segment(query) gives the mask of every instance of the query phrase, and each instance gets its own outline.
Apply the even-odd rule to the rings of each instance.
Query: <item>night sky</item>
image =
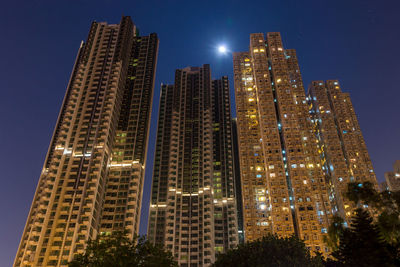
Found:
[[[293,48],[297,50],[305,87],[313,80],[339,79],[343,90],[350,93],[378,179],[383,180],[385,171],[391,171],[394,160],[399,159],[400,143],[399,103],[400,95],[400,29],[400,1],[353,0],[317,1],[292,0],[258,1],[241,0],[229,1],[169,1],[163,0],[131,1],[77,1],[31,0],[27,1],[2,1],[0,13],[0,49],[1,53],[0,68],[0,117],[1,121],[0,140],[1,153],[0,158],[1,181],[0,192],[0,266],[11,266],[19,243],[40,173],[80,42],[86,38],[92,20],[119,23],[122,14],[131,16],[143,36],[155,31],[160,39],[160,45],[156,78],[148,160],[142,214],[141,234],[146,232],[148,207],[159,96],[160,83],[173,83],[175,69],[209,63],[214,79],[228,74],[233,88],[233,70],[231,54],[219,55],[216,48],[220,44],[225,44],[230,51],[248,51],[249,33],[280,31],[286,48]]]

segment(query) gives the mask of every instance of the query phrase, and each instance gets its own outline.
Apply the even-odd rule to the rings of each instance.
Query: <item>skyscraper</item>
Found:
[[[127,229],[131,235],[138,233],[148,137],[158,46],[157,34],[139,37],[135,26],[129,17],[122,17],[120,24],[112,24],[93,22],[86,42],[81,44],[69,82],[33,201],[13,266],[66,266],[76,253],[82,252],[87,240],[95,238],[100,232]]]
[[[387,185],[387,189],[390,191],[399,191],[400,189],[400,160],[396,160],[393,165],[393,171],[391,172],[385,172],[384,177],[385,175],[385,180]]]
[[[148,237],[152,242],[164,244],[173,254],[181,266],[201,266],[210,264],[214,261],[216,252],[222,252],[237,245],[238,241],[234,180],[232,137],[228,77],[212,81],[209,64],[201,67],[191,67],[175,70],[175,85],[162,85],[152,188],[148,229]]]
[[[328,178],[327,185],[329,189],[334,211],[338,211],[339,215],[345,218],[349,219],[352,214],[352,210],[355,208],[354,204],[345,197],[348,182],[369,182],[373,183],[378,191],[376,177],[372,165],[350,97],[348,93],[342,93],[338,80],[329,80],[325,82],[321,81],[313,81],[309,87],[308,98],[310,105],[310,112],[318,142],[323,168]]]
[[[245,237],[246,241],[255,240],[268,233],[273,233],[283,237],[295,234],[306,242],[307,247],[314,251],[327,252],[323,239],[327,231],[331,209],[328,190],[318,151],[318,141],[313,132],[313,126],[310,119],[308,106],[295,50],[284,49],[279,33],[270,32],[265,40],[263,33],[250,34],[250,48],[248,52],[233,53],[235,94],[236,99],[239,152]]]

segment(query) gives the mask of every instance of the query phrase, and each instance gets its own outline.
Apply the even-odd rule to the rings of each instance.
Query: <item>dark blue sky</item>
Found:
[[[218,55],[214,47],[224,42],[231,51],[243,51],[248,49],[250,33],[259,32],[280,31],[286,48],[295,48],[298,54],[305,85],[312,80],[329,79],[340,79],[343,90],[350,93],[379,180],[383,180],[383,172],[391,170],[392,161],[399,159],[400,143],[399,103],[400,95],[400,57],[399,53],[400,41],[400,1],[345,0],[327,1],[320,0],[232,1],[168,1],[164,0],[130,1],[101,0],[93,1],[30,0],[26,1],[2,1],[0,13],[0,49],[1,53],[0,68],[1,93],[0,102],[0,145],[1,149],[0,160],[1,179],[0,194],[0,266],[11,266],[22,232],[72,67],[81,40],[85,40],[92,20],[118,23],[122,14],[131,16],[143,35],[158,32],[160,44],[150,140],[151,144],[146,178],[141,233],[145,233],[151,175],[159,94],[159,84],[173,82],[175,69],[209,63],[214,77],[229,75],[232,82],[232,57]]]

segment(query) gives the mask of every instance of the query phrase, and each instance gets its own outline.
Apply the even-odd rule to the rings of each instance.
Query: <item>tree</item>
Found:
[[[328,231],[328,235],[324,237],[324,241],[332,250],[333,251],[337,250],[339,245],[339,238],[345,228],[344,227],[344,219],[339,216],[333,216],[331,225],[329,226]]]
[[[370,205],[378,208],[379,207],[381,206],[381,198],[379,192],[376,191],[373,184],[371,182],[367,182],[361,183],[351,182],[353,183],[348,183],[348,189],[345,195],[349,200],[353,201],[356,205],[362,202],[367,205]]]
[[[346,195],[353,202],[360,207],[362,206],[367,207],[375,219],[375,222],[385,240],[394,247],[400,248],[400,192],[395,192],[385,191],[380,193],[375,190],[372,183],[368,182],[363,183],[349,183]]]
[[[381,236],[379,228],[373,224],[373,220],[367,210],[359,208],[355,212],[355,216],[352,220],[351,226],[343,230],[340,235],[339,246],[337,250],[332,253],[332,256],[345,266],[395,266],[393,254],[390,247]]]
[[[235,249],[228,250],[226,253],[217,255],[217,259],[213,266],[215,267],[236,266],[249,266],[253,267],[270,266],[308,266],[312,267],[323,266],[323,262],[320,254],[315,257],[311,256],[304,243],[295,236],[284,238],[280,238],[275,235],[268,235],[258,240],[240,245]]]
[[[108,236],[104,234],[98,236],[95,240],[90,240],[84,253],[76,255],[73,261],[69,263],[69,267],[111,267],[136,267],[177,266],[177,263],[174,261],[171,253],[164,250],[162,246],[158,245],[154,245],[148,241],[143,237],[136,237],[132,240],[127,237],[127,232],[116,232]]]

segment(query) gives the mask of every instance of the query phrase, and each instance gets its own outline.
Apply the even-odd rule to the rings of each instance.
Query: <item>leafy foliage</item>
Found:
[[[143,237],[131,239],[127,237],[127,232],[116,232],[110,235],[100,235],[94,240],[89,241],[85,253],[76,255],[73,261],[69,263],[69,267],[79,267],[83,266],[88,267],[134,267],[177,266],[177,263],[174,261],[171,253],[164,250],[162,246],[152,244]]]
[[[374,188],[373,184],[371,182],[357,183],[353,182],[348,184],[348,189],[346,195],[347,198],[352,201],[356,204],[358,204],[362,202],[367,205],[378,206],[380,205],[380,197],[379,192],[377,192]]]
[[[324,242],[334,251],[338,249],[339,245],[339,238],[340,236],[343,232],[345,228],[344,227],[344,219],[339,216],[334,216],[332,220],[332,222],[329,228],[328,229],[328,235],[324,237]]]
[[[275,235],[268,235],[258,240],[240,245],[235,249],[232,249],[223,254],[219,254],[216,261],[213,266],[215,267],[236,266],[250,266],[254,267],[269,266],[308,266],[312,267],[323,266],[323,263],[321,255],[317,255],[316,257],[312,257],[303,242],[294,236],[286,238],[280,238]]]
[[[328,230],[328,235],[325,241],[333,250],[332,256],[338,260],[338,263],[328,259],[326,266],[400,266],[400,192],[377,192],[372,183],[366,182],[364,183],[349,183],[346,197],[360,208],[356,209],[349,228],[344,228],[344,221],[340,222],[340,219],[335,217],[331,225]]]
[[[331,254],[332,256],[345,266],[394,266],[394,260],[390,251],[390,247],[381,236],[378,228],[373,224],[373,220],[366,210],[360,208],[356,210],[356,214],[352,221],[350,228],[345,228],[340,234],[339,248]]]
[[[366,182],[362,184],[358,183],[349,183],[348,188],[347,197],[356,204],[361,205],[367,205],[370,211],[375,219],[375,223],[379,229],[384,239],[393,246],[398,246],[400,242],[400,192],[392,192],[386,191],[378,193],[370,182]]]

